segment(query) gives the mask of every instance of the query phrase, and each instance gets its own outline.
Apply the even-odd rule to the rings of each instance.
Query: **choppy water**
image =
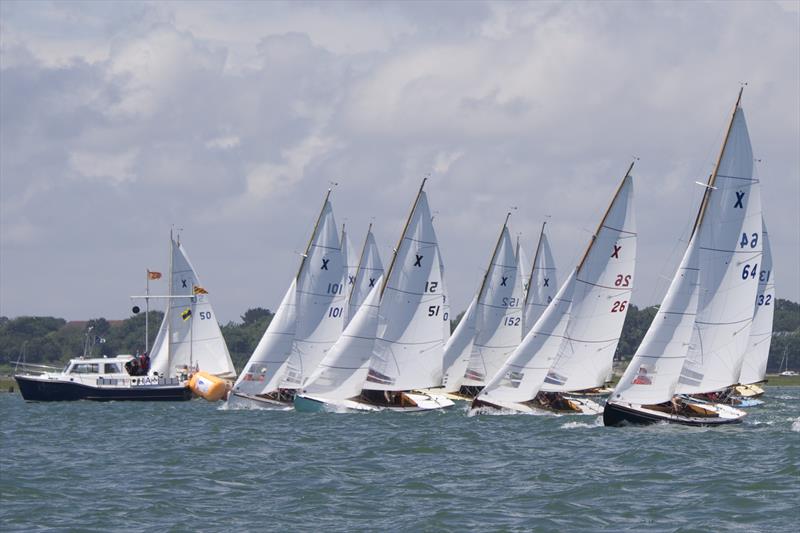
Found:
[[[767,405],[752,408],[745,424],[712,429],[671,426],[604,428],[599,418],[575,416],[465,416],[463,409],[440,413],[317,414],[265,411],[225,411],[203,401],[169,404],[97,403],[25,404],[18,395],[1,394],[2,446],[0,457],[0,527],[4,531],[59,529],[101,531],[353,530],[444,531],[466,530],[617,531],[795,531],[800,515],[800,388],[767,388]]]

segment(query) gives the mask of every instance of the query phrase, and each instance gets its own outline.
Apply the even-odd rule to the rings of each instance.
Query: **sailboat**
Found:
[[[297,274],[293,279],[274,317],[234,386],[228,399],[228,405],[234,407],[290,408],[295,393],[311,375],[341,333],[345,306],[344,271],[340,242],[330,200],[330,190],[328,190]]]
[[[361,403],[385,409],[407,411],[436,409],[452,406],[453,402],[443,397],[421,391],[441,384],[442,377],[443,351],[446,326],[449,322],[448,305],[444,285],[444,268],[424,186],[426,178],[421,185],[382,284],[376,337],[366,379],[358,399]]]
[[[633,187],[630,165],[576,269],[570,275],[520,344],[472,403],[472,410],[499,409],[522,413],[551,411],[581,414],[598,414],[602,408],[593,401],[566,393],[577,392],[601,385],[609,371],[620,334],[633,284],[633,272],[636,249],[636,236],[632,205]]]
[[[154,376],[176,377],[192,371],[202,371],[219,378],[232,379],[236,377],[236,372],[227,347],[211,305],[208,293],[201,283],[179,238],[175,239],[170,235],[171,260],[169,281],[170,287],[167,308],[152,348],[150,374]]]
[[[15,375],[23,398],[29,401],[72,401],[77,400],[112,401],[185,401],[191,399],[193,391],[206,398],[216,400],[225,393],[224,379],[234,378],[236,373],[209,299],[208,292],[201,283],[181,243],[170,235],[170,288],[167,295],[151,295],[149,291],[149,279],[160,279],[162,273],[147,271],[147,290],[145,295],[133,297],[145,299],[148,311],[150,299],[164,299],[168,302],[164,317],[149,356],[149,369],[146,356],[119,355],[112,358],[87,356],[85,347],[84,356],[72,359],[62,371],[23,373]],[[192,386],[200,375],[205,375],[199,389]],[[149,336],[146,332],[145,353]],[[208,385],[214,390],[209,395]]]
[[[759,275],[758,289],[755,301],[755,310],[750,332],[750,336],[739,379],[739,384],[733,389],[736,397],[744,400],[755,398],[764,394],[764,389],[757,384],[765,382],[767,365],[772,337],[775,300],[775,293],[774,274],[769,236],[762,216],[762,233],[763,253]]]
[[[352,318],[337,341],[333,345],[304,386],[302,391],[294,396],[294,405],[297,410],[310,412],[359,410],[372,411],[381,409],[354,400],[360,393],[367,376],[368,366],[372,355],[378,324],[378,313],[383,271],[378,249],[370,224],[359,260],[348,304]]]
[[[603,415],[604,425],[645,424],[664,422],[691,425],[714,425],[739,422],[746,413],[733,407],[695,398],[689,395],[720,391],[738,382],[753,317],[753,303],[757,293],[762,240],[760,193],[758,181],[753,178],[753,156],[743,112],[740,106],[740,90],[714,171],[709,178],[686,251],[659,310],[641,344],[607,403]]]
[[[521,341],[523,285],[519,273],[519,262],[513,246],[508,227],[509,213],[507,213],[477,295],[475,311],[475,329],[470,358],[458,393],[466,399],[474,398],[486,383],[487,379],[494,375]]]
[[[524,338],[556,295],[558,288],[555,264],[545,229],[548,222],[544,221],[542,225],[532,266],[526,285],[526,292],[523,310],[523,327],[522,334]]]

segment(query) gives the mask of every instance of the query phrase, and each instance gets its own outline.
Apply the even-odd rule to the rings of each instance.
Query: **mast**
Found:
[[[149,354],[149,294],[150,296],[149,285],[150,271],[148,268],[146,271],[146,288],[145,295],[146,293],[145,304],[146,308],[145,315],[145,353]]]
[[[169,297],[166,308],[166,322],[167,364],[166,368],[167,376],[171,375],[170,370],[172,366],[171,332],[172,304],[172,299]],[[169,296],[173,295],[174,280],[173,279],[173,259],[175,243],[173,239],[173,230],[171,227],[170,232],[170,242],[169,265]]]
[[[690,236],[690,240],[701,224],[705,214],[712,190],[713,190],[717,175],[727,144],[737,111],[739,107],[744,87],[740,87],[736,102],[734,106],[724,140],[714,167],[713,173],[709,177],[700,206],[697,217]]]
[[[630,173],[634,166],[635,160],[631,162],[631,163],[606,210],[595,232],[592,236],[592,238],[575,272],[580,272],[604,224],[610,212],[611,208],[617,199],[626,180],[630,175]]]
[[[354,290],[357,285],[359,275],[361,271],[361,266],[363,263],[369,237],[371,233],[372,223],[369,223],[368,230],[364,242],[361,253],[359,257],[359,261],[356,269],[356,273],[355,277],[353,281]],[[353,290],[351,290],[348,296],[348,304],[349,306],[352,299]]]
[[[525,301],[526,306],[531,292],[531,288],[533,285],[533,277],[534,271],[536,267],[536,263],[540,253],[542,241],[546,224],[546,219],[542,225],[539,238],[531,267],[531,271],[529,276],[528,285],[528,291],[526,292]]]
[[[333,188],[329,188],[325,196],[322,206],[304,254],[296,277],[298,281],[302,272],[307,259],[307,257],[315,237],[326,205],[327,205],[332,189]]]
[[[493,264],[501,242],[505,230],[506,230],[508,221],[512,213],[508,212],[495,246],[492,255],[491,255],[489,264],[485,272],[478,294],[478,301],[480,301],[484,291],[487,281],[489,273]]]
[[[389,268],[384,279],[381,289],[381,298],[382,298],[394,267],[396,260],[397,254],[404,239],[412,217],[415,211],[427,180],[426,176],[422,181],[417,195],[407,219],[402,232],[397,246],[394,250]]]

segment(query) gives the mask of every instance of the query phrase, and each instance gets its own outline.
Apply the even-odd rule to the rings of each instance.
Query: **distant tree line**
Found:
[[[0,364],[12,364],[20,358],[30,363],[59,364],[86,352],[92,355],[114,355],[124,353],[136,354],[145,351],[145,316],[143,312],[123,320],[109,321],[103,318],[68,322],[62,318],[21,316],[13,319],[0,316]],[[787,353],[789,369],[800,369],[800,304],[778,298],[776,305],[768,371],[777,372],[783,356]],[[221,329],[236,368],[241,369],[249,358],[273,317],[270,309],[254,308],[246,311],[237,322],[227,322]],[[657,305],[642,309],[630,304],[615,357],[619,360],[629,359],[635,352],[657,311]],[[151,347],[163,317],[160,311],[150,311],[149,315]],[[451,323],[451,329],[455,328],[464,313],[460,313]]]

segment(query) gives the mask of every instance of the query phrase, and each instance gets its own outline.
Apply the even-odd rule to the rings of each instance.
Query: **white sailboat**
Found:
[[[761,395],[765,392],[758,384],[765,380],[773,329],[773,320],[775,304],[775,288],[771,249],[768,233],[762,217],[762,232],[763,254],[760,268],[758,288],[755,303],[755,310],[748,343],[739,379],[739,386],[735,387],[735,393],[744,398],[753,398]]]
[[[526,335],[537,321],[558,291],[558,286],[555,263],[545,229],[547,222],[543,222],[530,274],[526,283],[527,289],[523,312],[523,329],[522,336]]]
[[[345,306],[344,271],[340,242],[329,198],[331,190],[327,193],[299,269],[276,313],[228,398],[229,406],[245,406],[289,408],[296,391],[311,374],[341,333]]]
[[[349,302],[352,319],[340,337],[333,345],[303,388],[302,392],[295,395],[294,404],[296,409],[304,411],[380,410],[353,400],[361,391],[367,376],[368,366],[373,351],[378,322],[378,314],[383,268],[370,223],[358,264]]]
[[[423,180],[381,288],[379,319],[374,347],[366,380],[358,401],[381,408],[406,411],[436,409],[451,406],[453,402],[445,398],[428,394],[419,390],[440,385],[442,377],[444,334],[443,321],[448,322],[446,297],[444,288],[443,265],[428,203]]]
[[[519,346],[473,402],[472,409],[496,408],[528,413],[545,410],[552,411],[591,414],[600,413],[600,406],[594,402],[564,393],[580,391],[601,385],[608,373],[620,334],[633,284],[633,272],[636,249],[636,237],[632,206],[633,188],[630,165],[580,263],[568,278]]]
[[[210,302],[208,293],[201,283],[179,239],[175,240],[170,234],[171,259],[169,280],[170,286],[166,311],[151,351],[150,374],[172,378],[199,370],[221,378],[232,379],[236,377],[236,371]]]
[[[455,329],[445,344],[443,359],[443,374],[441,391],[434,388],[434,392],[441,392],[452,396],[451,399],[466,399],[460,395],[454,395],[460,390],[471,357],[476,331],[477,302],[478,294],[476,293]]]
[[[475,310],[475,331],[471,354],[459,393],[466,398],[474,398],[488,381],[499,369],[521,342],[523,286],[519,273],[517,259],[508,228],[509,213],[506,217],[479,290]]]
[[[740,106],[740,91],[716,166],[709,179],[686,252],[659,311],[638,350],[604,409],[604,424],[611,425],[665,422],[692,425],[714,425],[741,421],[745,413],[729,406],[688,397],[680,393],[703,393],[723,390],[737,382],[741,371],[743,355],[748,343],[761,256],[761,214],[759,185],[752,175],[752,151],[743,112]]]

